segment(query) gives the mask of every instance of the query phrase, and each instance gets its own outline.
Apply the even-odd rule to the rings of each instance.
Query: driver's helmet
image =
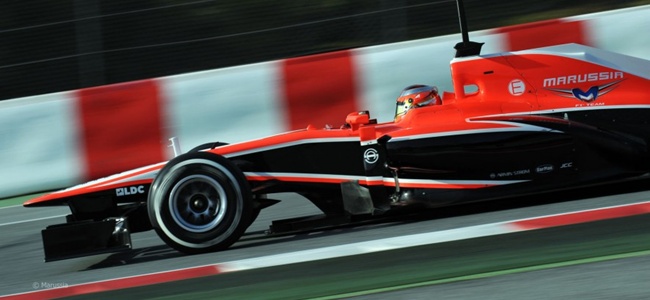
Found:
[[[402,119],[403,116],[411,109],[424,106],[442,104],[442,102],[436,87],[427,85],[412,85],[405,88],[397,99],[395,117],[396,122]]]

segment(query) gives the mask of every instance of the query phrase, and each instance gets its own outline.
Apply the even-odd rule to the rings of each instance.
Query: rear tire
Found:
[[[170,161],[155,178],[148,197],[148,211],[151,222],[158,235],[171,247],[185,253],[201,253],[225,249],[238,240],[250,224],[253,213],[251,190],[244,175],[234,164],[224,157],[209,152],[194,152],[181,155]]]

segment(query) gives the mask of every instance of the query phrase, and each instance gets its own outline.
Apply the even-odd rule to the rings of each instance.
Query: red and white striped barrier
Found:
[[[0,296],[3,300],[36,299],[47,299],[67,297],[130,288],[221,274],[225,273],[270,267],[372,253],[411,247],[519,232],[625,217],[650,213],[650,201],[632,204],[594,209],[519,220],[473,226],[442,231],[416,234],[383,239],[273,255],[167,271],[79,284],[63,286],[4,296]]]
[[[214,141],[233,142],[256,138],[308,126],[341,125],[349,111],[368,110],[380,121],[389,121],[393,114],[394,100],[403,87],[416,83],[435,84],[442,90],[452,90],[449,63],[454,54],[453,45],[461,39],[458,35],[446,36],[213,70],[10,100],[0,102],[0,198],[37,191],[63,187],[171,158],[173,152],[167,146],[169,137],[179,137],[181,148],[186,150],[202,143]],[[650,5],[627,9],[515,26],[471,33],[472,40],[486,43],[483,54],[575,42],[649,59],[650,35],[639,32],[638,28],[650,28]]]

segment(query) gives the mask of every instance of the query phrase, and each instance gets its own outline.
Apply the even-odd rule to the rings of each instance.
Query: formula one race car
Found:
[[[186,253],[199,253],[227,248],[239,239],[261,210],[277,201],[266,198],[269,193],[296,192],[309,200],[324,213],[316,225],[351,222],[358,218],[373,218],[407,207],[434,207],[562,189],[639,176],[650,171],[650,94],[650,62],[577,44],[571,44],[507,53],[480,55],[480,44],[468,41],[465,33],[451,64],[454,91],[438,94],[435,88],[427,86],[411,86],[398,98],[395,121],[377,124],[366,111],[349,113],[341,129],[308,128],[243,143],[202,145],[167,162],[141,168],[42,196],[26,202],[23,206],[69,205],[71,212],[66,223],[49,227],[42,232],[47,261],[131,248],[130,233],[152,229],[171,247]],[[298,220],[288,226],[272,226],[270,231],[301,228]]]

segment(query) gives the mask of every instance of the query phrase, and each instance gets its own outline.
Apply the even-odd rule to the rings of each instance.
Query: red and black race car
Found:
[[[308,128],[237,144],[214,143],[200,146],[167,162],[144,167],[42,196],[26,202],[25,207],[68,205],[72,211],[65,224],[50,226],[42,232],[47,261],[131,248],[130,233],[153,229],[171,247],[187,253],[199,253],[227,248],[239,239],[263,208],[276,203],[266,195],[282,192],[295,192],[305,197],[324,213],[321,221],[352,222],[356,218],[372,218],[407,207],[436,207],[568,188],[640,176],[650,171],[650,62],[577,44],[571,44],[515,52],[480,55],[480,44],[469,42],[464,33],[464,41],[456,46],[457,54],[450,64],[454,91],[438,94],[434,88],[420,85],[407,88],[398,99],[395,122],[376,123],[366,111],[349,113],[342,128]]]

